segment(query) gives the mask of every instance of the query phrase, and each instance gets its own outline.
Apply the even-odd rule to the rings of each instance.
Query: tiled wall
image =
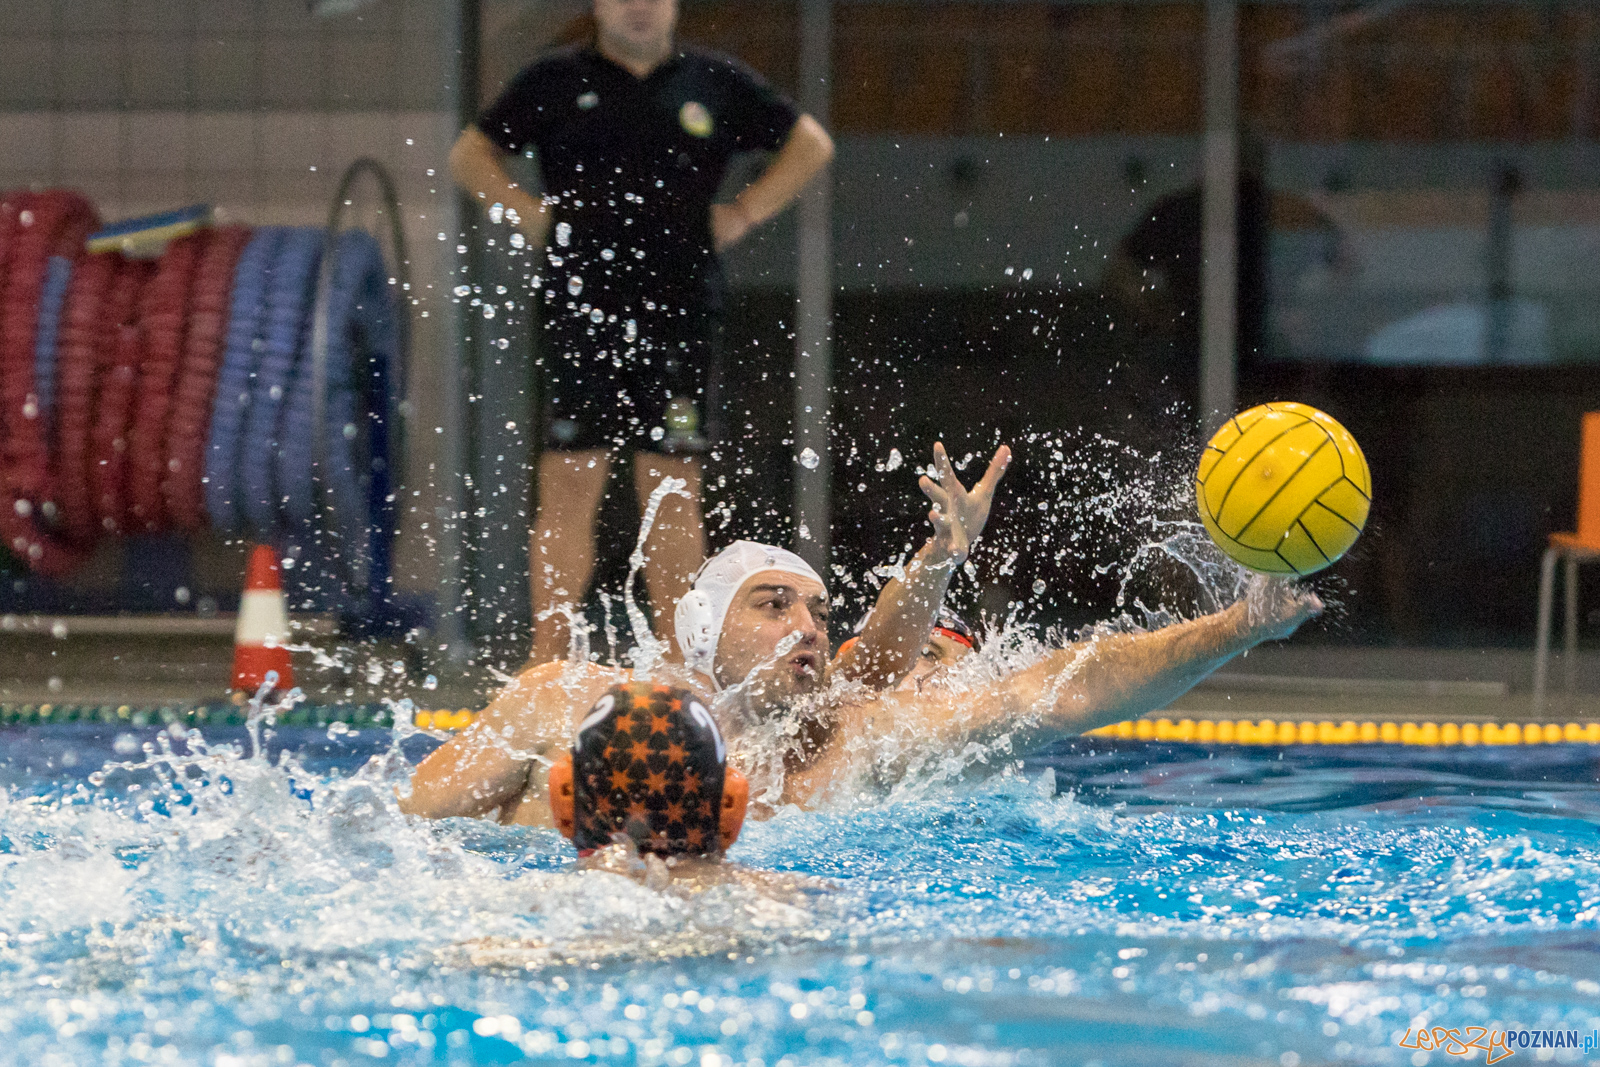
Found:
[[[449,108],[455,5],[451,0],[380,0],[353,14],[330,18],[311,17],[303,0],[0,0],[0,104],[11,110],[128,108],[132,109],[417,110]]]
[[[406,199],[425,214],[455,131],[454,115],[438,111],[309,111],[45,110],[0,112],[0,186],[66,185],[86,193],[108,219],[200,202],[211,202],[224,214],[249,223],[322,221],[343,168],[359,156],[374,156],[391,170]]]
[[[456,132],[452,89],[457,11],[453,0],[378,0],[360,13],[315,19],[301,0],[0,0],[0,188],[68,186],[87,194],[107,221],[203,202],[213,203],[222,219],[250,224],[323,225],[342,170],[357,157],[374,156],[392,172],[401,198],[419,304],[414,310],[413,396],[420,401],[411,439],[411,485],[423,489],[402,530],[397,571],[412,589],[436,589],[436,563],[416,527],[435,517],[428,472],[437,459],[441,354],[454,342],[448,293],[456,246],[453,192],[445,176],[445,156]],[[114,565],[87,570],[84,582],[115,582]],[[372,191],[358,191],[355,215],[371,220]]]

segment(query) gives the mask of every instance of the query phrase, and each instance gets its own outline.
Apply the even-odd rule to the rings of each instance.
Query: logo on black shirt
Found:
[[[713,119],[708,109],[702,103],[691,101],[684,104],[680,110],[679,117],[683,129],[695,137],[704,138],[711,136],[713,128]]]

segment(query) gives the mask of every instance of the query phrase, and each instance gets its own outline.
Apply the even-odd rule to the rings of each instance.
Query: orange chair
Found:
[[[1565,639],[1564,670],[1566,690],[1569,696],[1575,690],[1577,659],[1577,573],[1579,564],[1600,559],[1600,411],[1583,415],[1581,438],[1581,459],[1576,532],[1552,532],[1541,566],[1533,688],[1533,705],[1536,712],[1543,709],[1547,674],[1555,571],[1558,561],[1565,560]]]

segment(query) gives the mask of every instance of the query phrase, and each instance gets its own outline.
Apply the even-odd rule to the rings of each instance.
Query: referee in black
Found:
[[[704,402],[725,286],[717,254],[787,207],[833,155],[827,131],[734,59],[677,42],[677,0],[593,0],[593,40],[548,53],[524,69],[454,145],[449,161],[454,180],[487,209],[496,204],[545,257],[535,274],[545,331],[547,443],[539,464],[538,504],[531,544],[532,602],[536,619],[534,659],[541,662],[564,657],[569,636],[558,608],[584,600],[595,568],[595,523],[613,457],[632,455],[640,507],[666,475],[686,479],[693,500],[666,496],[650,540],[645,576],[658,634],[670,634],[672,611],[707,553],[700,506],[701,460],[718,413]],[[713,203],[731,156],[744,151],[776,152],[762,176],[729,203]],[[534,150],[546,190],[542,200],[511,182],[501,162],[505,154]]]

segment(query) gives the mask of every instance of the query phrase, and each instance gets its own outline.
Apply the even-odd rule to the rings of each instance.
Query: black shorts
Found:
[[[686,307],[678,299],[661,302],[642,297],[615,301],[603,312],[575,300],[556,299],[545,293],[540,349],[545,370],[544,409],[546,448],[553,451],[606,450],[643,450],[678,454],[704,451],[715,437],[718,317],[705,307]]]

